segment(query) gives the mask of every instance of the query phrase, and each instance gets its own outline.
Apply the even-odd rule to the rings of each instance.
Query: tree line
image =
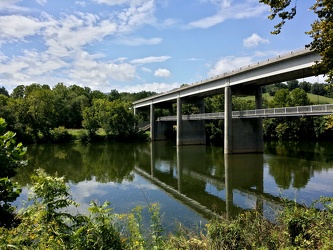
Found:
[[[67,87],[63,83],[59,83],[52,88],[47,85],[43,85],[34,83],[28,86],[20,85],[13,89],[11,95],[4,87],[0,88],[0,117],[4,117],[8,125],[8,129],[16,133],[18,140],[28,143],[53,141],[58,139],[62,136],[66,136],[65,129],[78,129],[85,128],[88,132],[87,137],[91,138],[95,135],[98,128],[103,128],[107,137],[122,138],[128,137],[136,135],[135,125],[137,120],[130,108],[133,101],[150,96],[157,93],[148,91],[142,91],[138,93],[120,93],[116,90],[111,90],[110,93],[103,93],[100,91],[74,85]]]

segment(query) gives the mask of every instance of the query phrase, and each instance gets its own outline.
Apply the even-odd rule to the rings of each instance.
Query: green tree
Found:
[[[311,103],[310,99],[309,99],[307,94],[304,90],[297,88],[290,92],[290,101],[289,105],[292,106],[303,106],[310,105]]]
[[[19,98],[23,98],[25,94],[25,86],[23,85],[18,85],[18,86],[14,88],[12,92],[11,97],[15,99]]]
[[[272,107],[286,107],[290,106],[290,103],[291,101],[288,89],[281,89],[276,92],[272,101],[270,105]]]
[[[311,30],[307,32],[313,40],[306,46],[313,50],[318,51],[322,57],[321,61],[317,62],[315,69],[317,74],[323,73],[327,73],[328,77],[328,82],[331,82],[333,78],[333,33],[332,34],[333,26],[333,2],[330,0],[315,0],[314,3],[309,9],[313,11],[318,18],[311,25]],[[275,30],[271,33],[275,34],[279,34],[286,20],[289,20],[294,18],[296,14],[297,5],[297,1],[295,1],[295,5],[291,8],[290,6],[292,2],[291,0],[259,0],[259,2],[264,3],[270,6],[272,15],[269,15],[269,19],[280,18],[280,22],[274,26]]]
[[[303,81],[299,83],[299,88],[304,90],[307,94],[308,93],[311,91],[311,86],[312,86],[310,82],[304,81]]]
[[[0,94],[4,95],[5,96],[9,97],[9,93],[8,92],[4,86],[3,86],[1,87],[0,88]]]
[[[297,80],[293,80],[291,81],[287,81],[287,86],[289,91],[291,91],[297,88],[299,88],[299,81]]]
[[[325,85],[326,86],[325,84],[315,83],[313,85],[312,83],[311,89],[311,93],[314,94],[323,96],[326,95],[327,91],[326,93]]]
[[[32,130],[34,136],[37,140],[41,134],[43,140],[50,140],[50,130],[56,126],[56,107],[54,101],[54,93],[50,89],[46,88],[33,88],[28,94],[26,98],[26,103],[28,107],[28,114],[30,118],[30,126]]]
[[[284,140],[297,140],[308,139],[316,138],[319,134],[316,132],[315,119],[311,117],[281,117],[279,118],[272,118],[264,120],[264,135],[266,138]],[[311,103],[305,91],[301,89],[297,88],[289,92],[288,89],[281,89],[277,91],[273,99],[270,104],[271,108],[287,107],[302,106],[310,105]]]
[[[16,144],[15,133],[10,131],[6,131],[6,124],[4,119],[0,117],[0,227],[10,227],[15,224],[14,217],[14,208],[9,204],[12,202],[18,197],[21,191],[17,183],[12,182],[10,178],[16,175],[16,171],[21,167],[25,165],[26,162],[22,160],[22,159],[27,149],[23,147],[22,143]]]

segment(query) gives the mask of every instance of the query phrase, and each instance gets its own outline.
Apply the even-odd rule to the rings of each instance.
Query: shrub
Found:
[[[54,143],[60,143],[67,142],[73,139],[72,138],[71,134],[68,132],[69,131],[62,126],[59,126],[61,127],[55,128],[52,130],[50,130],[51,140]]]

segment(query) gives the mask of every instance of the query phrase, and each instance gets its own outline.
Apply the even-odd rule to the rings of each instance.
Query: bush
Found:
[[[17,183],[13,183],[10,179],[15,176],[18,169],[27,163],[22,159],[27,149],[23,147],[22,143],[16,144],[15,138],[16,134],[10,131],[6,131],[6,123],[4,119],[0,118],[0,227],[4,226],[5,227],[9,228],[15,225],[18,221],[14,217],[14,207],[11,206],[10,202],[13,202],[19,195],[22,192]]]
[[[66,129],[62,126],[59,127],[52,130],[50,130],[51,140],[54,143],[60,143],[67,142],[73,139],[72,138],[71,134],[67,131],[69,130]]]

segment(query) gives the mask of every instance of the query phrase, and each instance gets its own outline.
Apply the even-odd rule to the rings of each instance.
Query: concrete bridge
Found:
[[[261,110],[262,106],[262,99],[261,86],[297,79],[303,78],[315,75],[312,68],[316,61],[321,59],[320,55],[316,52],[304,49],[294,51],[244,67],[194,83],[188,86],[176,89],[134,102],[133,107],[135,113],[144,111],[150,113],[151,140],[165,140],[165,131],[172,128],[174,122],[164,120],[156,121],[154,114],[155,108],[160,108],[169,109],[172,113],[172,104],[177,103],[176,123],[177,127],[177,138],[176,142],[177,146],[183,145],[206,144],[205,131],[205,119],[183,119],[182,109],[184,104],[195,104],[199,109],[201,115],[205,113],[204,106],[204,97],[212,96],[224,93],[225,102],[224,125],[224,154],[241,153],[258,153],[263,152],[262,116],[253,116],[246,119],[234,119],[233,113],[231,109],[232,105],[232,95],[247,96],[251,95],[255,97],[255,102],[256,110]]]

